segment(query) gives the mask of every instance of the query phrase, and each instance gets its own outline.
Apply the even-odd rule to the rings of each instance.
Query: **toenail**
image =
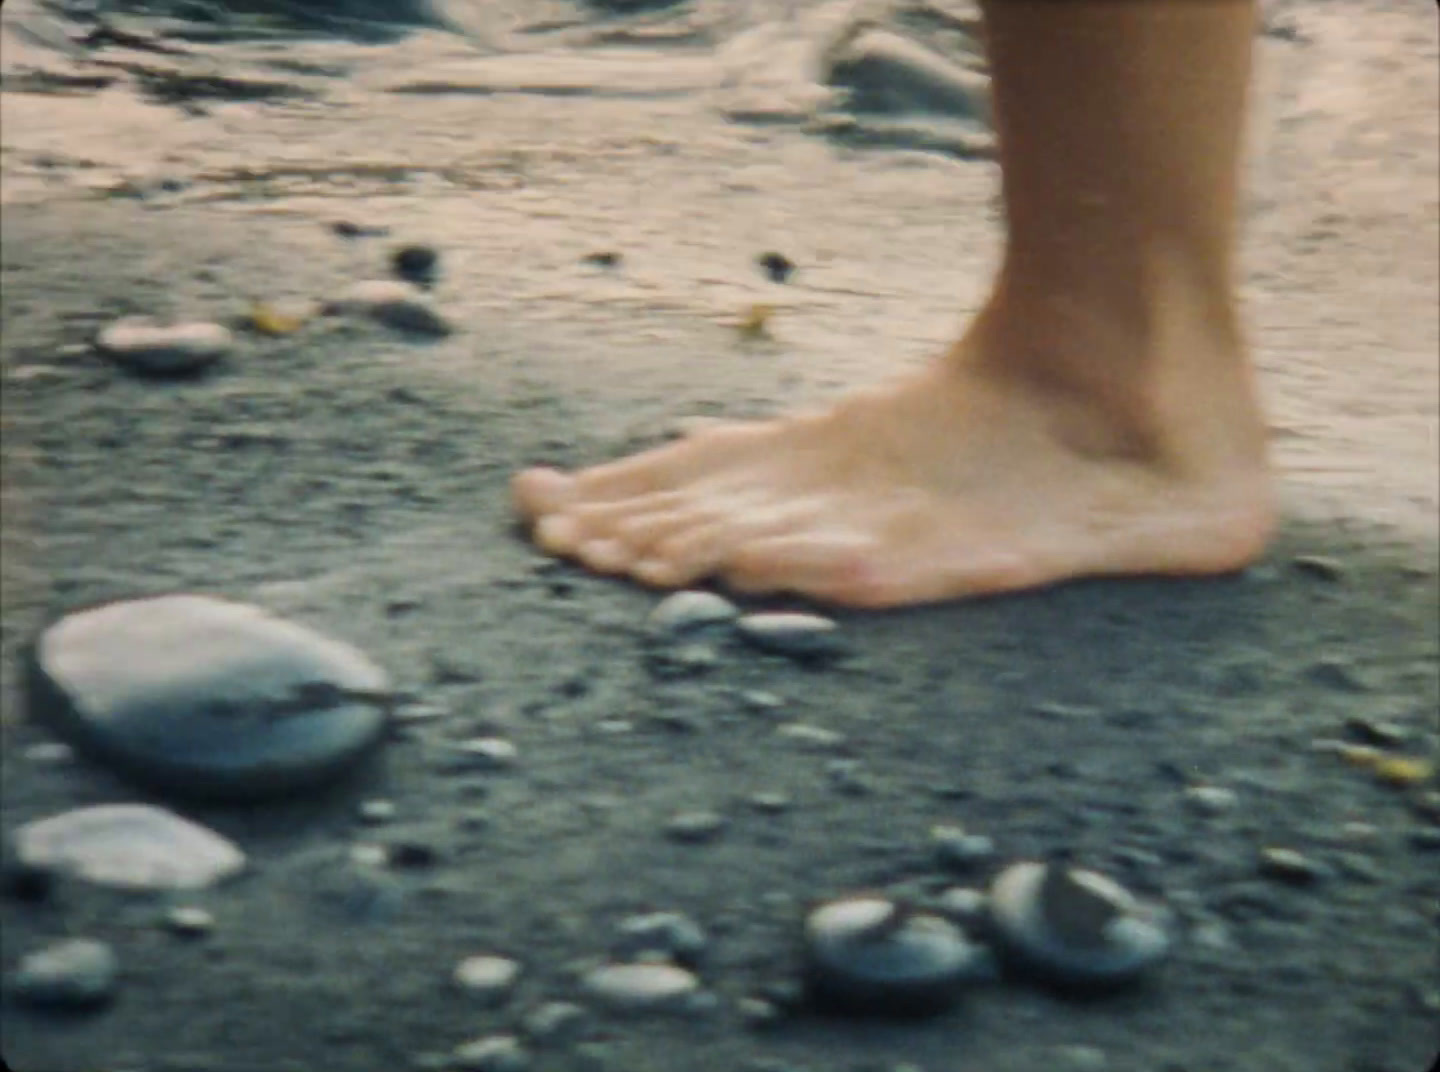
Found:
[[[535,540],[542,548],[553,553],[568,553],[574,550],[578,539],[578,526],[574,519],[564,514],[552,513],[544,516],[536,523],[534,534]]]

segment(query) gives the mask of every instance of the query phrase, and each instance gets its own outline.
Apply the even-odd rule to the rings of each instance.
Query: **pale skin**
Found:
[[[792,592],[841,606],[880,608],[997,594],[1088,576],[1221,574],[1243,568],[1262,552],[1275,524],[1262,418],[1236,304],[1234,271],[1240,153],[1256,15],[1253,0],[992,0],[984,6],[1008,229],[1005,255],[988,300],[957,342],[920,373],[851,394],[824,411],[716,427],[632,457],[573,472],[535,467],[513,478],[514,504],[543,550],[661,589],[715,580],[740,593]]]

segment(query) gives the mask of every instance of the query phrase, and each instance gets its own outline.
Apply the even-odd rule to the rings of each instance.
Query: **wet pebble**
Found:
[[[842,653],[843,648],[838,635],[838,626],[833,620],[815,615],[786,612],[745,614],[735,621],[740,637],[759,649],[804,661],[832,658]]]
[[[792,261],[781,253],[770,251],[757,256],[757,264],[771,281],[777,283],[786,283],[793,274],[795,267]]]
[[[736,1003],[736,1011],[742,1023],[752,1030],[760,1030],[774,1025],[782,1019],[782,1012],[775,1004],[762,998],[754,997],[743,997]]]
[[[23,754],[28,761],[38,764],[56,764],[70,762],[74,757],[73,749],[68,745],[61,742],[44,741],[36,743],[27,747]]]
[[[674,593],[661,600],[650,613],[648,623],[652,630],[666,634],[681,634],[704,627],[729,623],[739,617],[739,609],[728,600],[717,594],[705,591],[688,590]]]
[[[1205,815],[1213,816],[1232,811],[1238,801],[1238,796],[1234,791],[1223,787],[1207,785],[1195,785],[1185,789],[1183,795],[1186,802],[1195,810]]]
[[[674,912],[659,912],[627,917],[618,924],[614,953],[620,959],[636,959],[646,954],[658,954],[686,966],[692,966],[700,960],[708,945],[708,938],[703,928],[693,920],[683,914]]]
[[[829,783],[836,792],[844,796],[855,797],[869,796],[876,792],[878,787],[876,781],[865,769],[862,761],[852,758],[838,758],[827,761],[824,771]]]
[[[714,840],[722,833],[726,825],[726,820],[721,814],[712,811],[698,810],[679,813],[671,817],[665,824],[665,833],[672,840],[684,843],[700,843]]]
[[[450,1067],[460,1072],[528,1072],[532,1065],[531,1057],[518,1038],[507,1035],[498,1035],[478,1039],[460,1045],[454,1050]]]
[[[1260,874],[1292,885],[1304,886],[1314,884],[1329,876],[1329,868],[1295,850],[1282,847],[1267,847],[1260,850],[1258,863]]]
[[[374,799],[361,802],[357,809],[358,817],[364,822],[371,825],[378,825],[388,822],[396,816],[396,807],[392,801],[381,799]]]
[[[607,964],[587,973],[582,982],[583,988],[590,997],[614,1013],[639,1013],[688,1011],[694,997],[699,993],[699,981],[692,973],[678,966],[660,963],[639,963],[635,964]]]
[[[93,939],[73,938],[62,941],[22,958],[12,978],[10,988],[17,998],[35,1005],[59,1008],[92,1008],[107,1003],[115,994],[119,968],[117,957],[109,945]]]
[[[199,937],[211,932],[216,924],[212,914],[206,910],[197,906],[176,906],[167,912],[164,920],[166,928],[174,933],[183,937]]]
[[[968,833],[962,827],[943,825],[932,828],[930,835],[930,842],[936,858],[941,866],[953,871],[971,872],[992,860],[996,852],[993,840],[987,836]]]
[[[399,278],[423,287],[432,285],[438,272],[439,254],[435,248],[427,245],[408,245],[395,250],[391,256],[391,265],[394,272]]]
[[[206,322],[164,324],[149,317],[127,317],[110,324],[99,333],[96,339],[97,347],[113,360],[132,371],[148,376],[173,377],[193,375],[206,369],[230,353],[234,345],[233,335],[224,325]]]
[[[776,727],[776,735],[810,748],[821,751],[832,751],[844,745],[846,740],[845,735],[837,731],[807,723],[790,723]]]
[[[465,958],[456,965],[451,977],[458,987],[487,1007],[502,1004],[512,993],[520,975],[521,967],[515,960],[493,955],[478,955]]]
[[[563,1046],[576,1042],[587,1026],[589,1015],[584,1007],[571,1002],[551,1001],[538,1006],[523,1018],[522,1029],[528,1038],[538,1046]]]
[[[1133,982],[1167,953],[1171,944],[1159,910],[1143,905],[1117,882],[1095,872],[1052,864],[1026,862],[1013,865],[996,877],[989,894],[989,925],[1000,948],[1012,965],[1051,985],[1081,989],[1099,989]]]
[[[750,713],[759,714],[772,714],[784,707],[784,700],[774,693],[763,690],[745,690],[739,694],[739,700],[743,708]]]
[[[510,769],[517,763],[519,755],[518,747],[505,738],[485,737],[467,740],[459,743],[453,747],[455,754],[454,758],[457,765],[466,768],[496,771]]]
[[[94,757],[152,787],[181,794],[252,799],[312,786],[349,770],[385,737],[390,700],[387,676],[356,649],[300,625],[271,616],[261,608],[202,595],[178,594],[101,604],[63,617],[42,632],[27,655],[28,701],[33,715]]]
[[[1053,1052],[1053,1062],[1050,1066],[1058,1072],[1104,1072],[1108,1067],[1108,1059],[1104,1050],[1089,1045],[1067,1045],[1056,1048]]]
[[[943,891],[935,898],[933,907],[937,912],[953,922],[968,925],[983,919],[987,906],[987,898],[982,890],[966,887],[952,887]]]
[[[787,794],[773,792],[760,792],[751,795],[749,799],[751,805],[757,810],[767,814],[778,814],[790,808],[792,801]]]
[[[1291,564],[1297,571],[1322,580],[1337,581],[1343,578],[1346,569],[1339,560],[1332,557],[1320,555],[1298,555],[1291,560]]]
[[[1411,828],[1407,840],[1411,847],[1419,851],[1432,852],[1440,851],[1440,828],[1427,826]]]
[[[20,860],[29,865],[69,872],[91,883],[132,889],[202,889],[240,872],[246,864],[246,856],[236,845],[212,831],[162,809],[142,804],[112,804],[81,808],[27,824],[15,832],[15,849]]]
[[[1366,745],[1393,748],[1404,744],[1409,736],[1404,727],[1396,723],[1364,715],[1355,715],[1345,720],[1345,729],[1354,739]]]
[[[1370,685],[1349,659],[1337,656],[1327,656],[1314,661],[1306,670],[1306,675],[1311,681],[1324,687],[1343,692],[1358,693],[1370,691]]]
[[[856,1015],[922,1015],[946,1009],[958,996],[961,984],[977,977],[985,960],[983,949],[970,943],[959,929],[940,916],[914,911],[893,901],[874,896],[856,896],[822,904],[809,915],[804,928],[805,983],[810,996],[820,1007]]]
[[[441,337],[451,334],[454,329],[423,292],[412,284],[399,280],[368,280],[355,283],[325,305],[324,310],[329,315],[363,316],[396,330],[424,336]]]
[[[6,835],[0,845],[0,893],[9,898],[22,902],[37,903],[48,898],[55,886],[56,874],[54,866],[22,858],[13,839]]]
[[[613,268],[618,266],[623,258],[619,252],[611,250],[603,250],[587,253],[583,259],[586,263],[602,268]]]

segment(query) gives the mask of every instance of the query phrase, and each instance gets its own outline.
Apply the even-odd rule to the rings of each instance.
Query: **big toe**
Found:
[[[573,502],[575,497],[575,483],[573,477],[556,469],[545,467],[537,467],[520,472],[513,477],[511,484],[512,501],[515,509],[523,519],[533,521],[542,516],[562,510]]]

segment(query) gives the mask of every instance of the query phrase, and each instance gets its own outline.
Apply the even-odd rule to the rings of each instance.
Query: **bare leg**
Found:
[[[536,468],[514,478],[515,504],[547,551],[663,588],[716,576],[742,592],[793,591],[851,606],[891,606],[1007,591],[1089,575],[1220,573],[1243,567],[1262,551],[1273,525],[1263,428],[1234,300],[1233,273],[1240,143],[1255,21],[1253,0],[1209,0],[1203,3],[995,0],[985,5],[1010,235],[1004,263],[987,306],[948,353],[917,376],[854,394],[824,413],[713,429],[635,457],[570,474]]]

